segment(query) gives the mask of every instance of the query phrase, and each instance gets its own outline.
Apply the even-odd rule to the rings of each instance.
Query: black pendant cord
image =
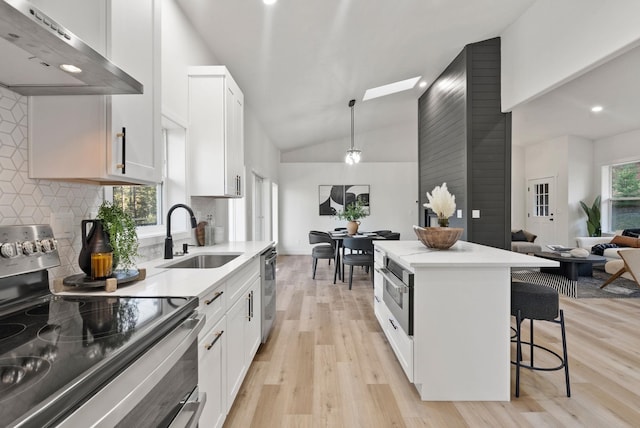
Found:
[[[350,149],[353,150],[354,148],[354,111],[355,99],[351,100],[350,99],[349,105],[351,109],[351,144]]]

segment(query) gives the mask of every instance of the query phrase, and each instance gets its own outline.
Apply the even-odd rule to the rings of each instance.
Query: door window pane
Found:
[[[535,191],[535,203],[534,212],[536,217],[544,217],[549,216],[549,183],[544,183],[542,184],[536,184],[534,189]]]

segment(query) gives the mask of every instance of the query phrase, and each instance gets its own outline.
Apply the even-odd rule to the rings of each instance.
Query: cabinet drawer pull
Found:
[[[220,338],[224,332],[224,330],[223,330],[216,333],[216,337],[214,339],[210,344],[204,346],[207,351],[211,349]]]
[[[374,300],[375,298],[376,302],[380,303],[381,302],[377,295],[374,295]]]
[[[389,321],[394,329],[396,330],[398,329],[393,320],[393,319],[390,318]]]
[[[122,139],[122,163],[116,165],[116,167],[122,170],[122,174],[126,174],[126,129],[124,126],[121,133],[117,133],[116,135],[117,137]]]
[[[252,315],[252,292],[250,292],[247,296],[247,318],[250,322],[251,321]]]
[[[212,303],[221,296],[224,292],[222,291],[218,292],[217,292],[212,299],[205,300],[205,305],[209,305]]]

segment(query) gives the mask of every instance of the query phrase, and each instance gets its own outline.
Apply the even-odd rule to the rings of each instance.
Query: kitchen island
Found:
[[[374,293],[374,306],[378,320],[408,378],[416,387],[423,401],[510,401],[510,271],[512,267],[557,267],[557,262],[467,242],[460,241],[448,250],[436,250],[425,247],[418,241],[375,241],[376,271]],[[385,281],[380,272],[389,258],[413,274],[413,334],[409,335],[402,329],[385,303]]]

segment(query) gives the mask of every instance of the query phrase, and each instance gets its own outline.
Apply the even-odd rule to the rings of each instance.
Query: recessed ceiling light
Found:
[[[368,89],[364,94],[363,101],[376,98],[407,90],[412,89],[421,77],[421,76],[412,78],[377,87]]]
[[[603,107],[598,105],[597,106],[593,106],[591,109],[592,112],[597,113],[602,111],[603,109]]]
[[[68,72],[71,73],[77,74],[82,72],[82,69],[70,64],[61,64],[59,67],[63,70]]]
[[[263,3],[267,5],[271,5],[276,3],[277,0],[263,0]]]
[[[420,88],[425,88],[427,86],[427,82],[425,81],[421,81],[419,85]]]

